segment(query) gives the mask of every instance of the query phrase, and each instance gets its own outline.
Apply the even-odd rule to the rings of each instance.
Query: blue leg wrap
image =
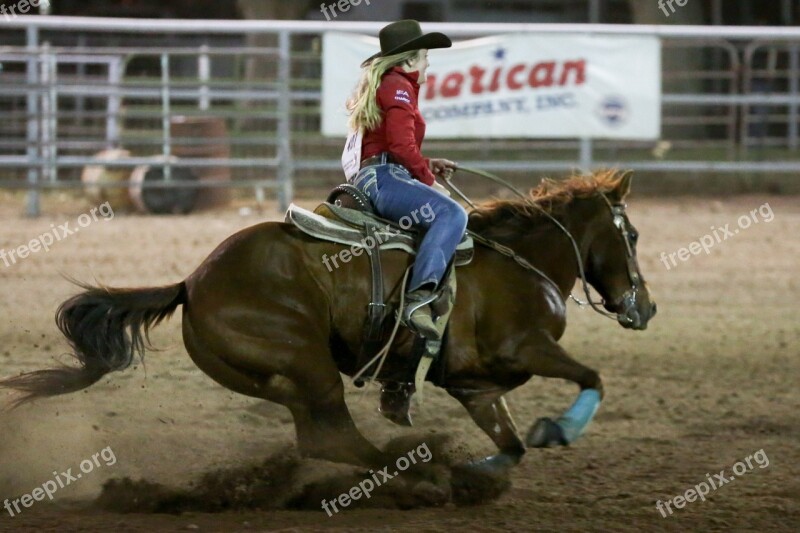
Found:
[[[565,440],[569,443],[573,442],[580,436],[591,421],[595,414],[600,404],[600,393],[595,389],[586,389],[581,392],[574,403],[556,422],[562,428]]]

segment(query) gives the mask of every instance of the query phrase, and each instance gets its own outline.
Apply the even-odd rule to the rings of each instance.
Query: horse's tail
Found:
[[[59,329],[67,338],[75,357],[80,364],[76,367],[68,366],[31,372],[0,381],[0,386],[20,390],[23,394],[14,402],[15,406],[39,398],[70,393],[87,388],[95,383],[108,373],[129,368],[135,354],[143,358],[145,348],[150,347],[149,330],[173,313],[179,305],[186,303],[186,284],[182,282],[174,285],[154,288],[120,289],[80,285],[85,291],[65,301],[56,311],[56,322]]]

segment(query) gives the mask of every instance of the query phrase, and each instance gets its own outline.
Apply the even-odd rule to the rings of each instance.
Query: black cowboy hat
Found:
[[[436,32],[423,34],[419,22],[415,20],[402,20],[388,25],[380,30],[379,35],[381,51],[364,61],[361,66],[365,66],[374,59],[397,54],[414,50],[448,48],[452,46],[452,40],[444,34]]]

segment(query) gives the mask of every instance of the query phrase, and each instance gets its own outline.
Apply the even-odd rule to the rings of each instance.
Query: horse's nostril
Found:
[[[653,303],[651,309],[651,316],[654,316],[657,312],[657,304],[655,303]]]

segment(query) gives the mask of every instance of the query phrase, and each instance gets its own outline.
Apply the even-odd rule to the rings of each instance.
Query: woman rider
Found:
[[[435,338],[437,334],[429,304],[436,296],[435,292],[443,278],[457,246],[464,234],[467,222],[466,212],[435,180],[435,176],[448,176],[457,166],[447,159],[429,159],[422,156],[420,149],[425,134],[426,124],[418,108],[419,87],[426,81],[428,49],[451,47],[451,39],[440,33],[423,34],[418,21],[406,20],[388,25],[380,31],[381,52],[364,61],[362,77],[355,94],[347,102],[351,130],[364,132],[361,147],[361,169],[353,181],[354,185],[367,195],[380,216],[398,222],[403,218],[407,220],[424,206],[433,214],[430,221],[423,220],[417,225],[426,232],[419,246],[406,297],[407,304],[403,318],[407,325],[425,338]]]
[[[420,85],[426,82],[428,49],[445,48],[452,46],[451,40],[442,33],[423,34],[418,21],[404,20],[385,26],[379,33],[381,51],[362,63],[362,77],[354,95],[347,102],[350,129],[362,135],[352,135],[344,156],[354,144],[360,169],[352,179],[353,184],[369,197],[377,213],[384,218],[398,222],[425,207],[434,214],[417,224],[425,233],[419,246],[406,296],[407,303],[402,316],[407,326],[426,339],[437,339],[438,334],[430,304],[438,296],[436,292],[467,226],[467,213],[435,180],[436,176],[448,177],[457,166],[450,160],[424,158],[420,150],[427,126],[418,108]],[[407,413],[408,399],[412,390],[411,385],[406,385],[397,391],[384,391],[382,398],[382,412],[392,420],[410,424]]]

